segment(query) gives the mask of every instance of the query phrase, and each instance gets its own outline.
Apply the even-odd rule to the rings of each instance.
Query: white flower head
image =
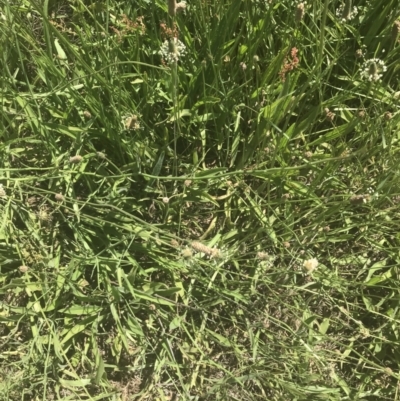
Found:
[[[372,82],[376,82],[380,80],[384,72],[386,72],[387,68],[382,60],[375,58],[374,59],[370,59],[364,62],[361,72],[361,77],[367,80]]]
[[[4,189],[2,184],[0,184],[0,198],[6,198],[6,193]]]
[[[309,275],[311,273],[318,267],[319,263],[317,259],[316,258],[312,258],[304,261],[303,266]]]
[[[161,47],[160,52],[161,56],[169,63],[175,63],[179,61],[186,53],[186,46],[178,39],[175,37],[165,41],[164,42]]]
[[[342,22],[346,22],[351,20],[355,18],[357,16],[358,12],[358,8],[354,6],[353,8],[351,5],[351,1],[346,1],[346,3],[345,4],[341,4],[337,10],[336,11],[336,15]]]

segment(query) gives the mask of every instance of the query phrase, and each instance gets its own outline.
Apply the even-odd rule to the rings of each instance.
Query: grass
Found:
[[[335,13],[342,3],[316,0],[303,7],[291,1],[189,0],[186,9],[171,18],[166,0],[125,2],[2,0],[0,4],[1,72],[0,153],[0,400],[214,400],[399,400],[400,169],[399,4],[394,0],[357,1],[358,15],[344,21]],[[167,54],[175,49],[167,42],[164,60],[159,53],[163,43],[177,36],[187,49],[177,63],[168,63]],[[387,68],[376,81],[365,79],[381,66],[366,61],[380,58]]]

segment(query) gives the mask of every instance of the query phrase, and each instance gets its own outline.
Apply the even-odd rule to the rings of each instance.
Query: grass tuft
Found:
[[[15,0],[0,2],[1,80],[0,145],[0,401],[35,400],[224,400],[394,400],[398,399],[400,357],[398,352],[399,326],[400,200],[399,139],[400,123],[398,65],[400,54],[398,1],[317,1],[313,2],[220,0],[108,2]]]

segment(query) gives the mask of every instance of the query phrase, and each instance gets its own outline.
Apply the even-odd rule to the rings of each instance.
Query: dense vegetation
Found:
[[[0,400],[199,400],[399,400],[400,264],[400,86],[400,3],[395,0],[294,2],[290,0],[188,0],[187,4],[164,0],[106,1],[74,0],[0,0],[1,82],[0,153]]]

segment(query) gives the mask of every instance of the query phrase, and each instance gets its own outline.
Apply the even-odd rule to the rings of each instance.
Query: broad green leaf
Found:
[[[76,324],[70,329],[64,329],[63,333],[61,334],[65,335],[61,342],[61,344],[65,344],[65,343],[76,335],[83,331],[88,326],[84,324]]]
[[[86,379],[72,380],[59,379],[60,384],[64,387],[84,387],[90,384],[91,382],[91,380],[90,379]]]
[[[67,58],[66,54],[60,44],[58,39],[55,39],[54,42],[57,52],[58,58],[62,60],[66,60]]]
[[[102,355],[98,355],[98,365],[96,369],[96,373],[94,381],[97,385],[99,385],[105,373],[104,361],[103,360],[101,356]]]
[[[327,333],[330,324],[330,320],[328,318],[324,318],[322,322],[319,326],[319,332],[324,335]]]
[[[77,315],[81,316],[84,315],[90,315],[95,314],[102,310],[102,307],[98,306],[90,305],[74,305],[70,307],[65,309],[61,309],[60,312],[62,312],[66,314]]]

